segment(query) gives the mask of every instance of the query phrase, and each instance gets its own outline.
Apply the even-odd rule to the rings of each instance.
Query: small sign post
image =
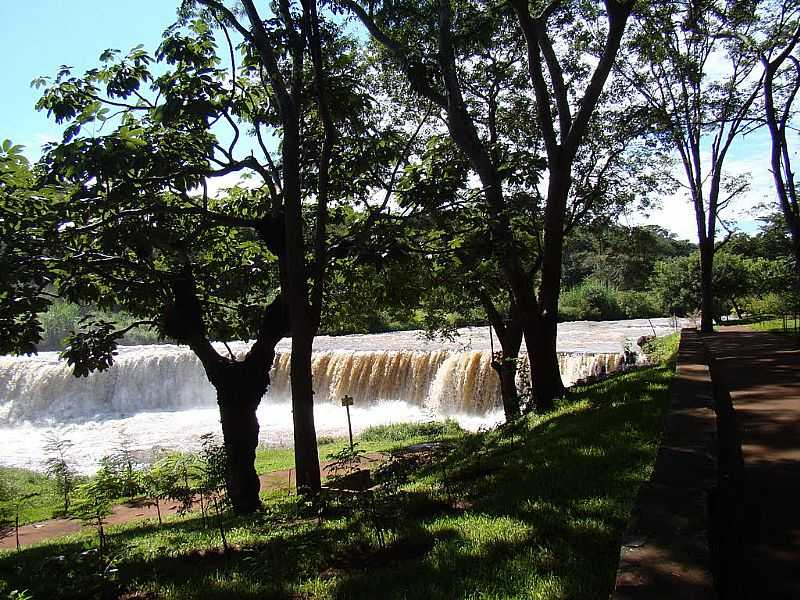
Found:
[[[346,409],[347,412],[348,426],[350,447],[352,452],[353,446],[353,436],[352,431],[350,411],[350,407],[354,404],[353,398],[346,394],[342,399],[342,404]]]

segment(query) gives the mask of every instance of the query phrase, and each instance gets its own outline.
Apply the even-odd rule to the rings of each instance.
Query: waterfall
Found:
[[[77,379],[54,352],[32,357],[0,357],[0,464],[40,469],[46,437],[51,430],[74,442],[71,458],[80,472],[93,473],[99,458],[113,449],[122,431],[135,438],[137,448],[147,452],[155,446],[185,449],[197,448],[204,432],[221,432],[215,394],[197,358],[185,347],[163,345],[120,348],[111,370]],[[347,393],[356,400],[351,410],[354,434],[372,425],[452,417],[470,431],[502,422],[499,381],[492,369],[488,328],[463,328],[455,339],[431,341],[417,332],[398,332],[373,335],[319,336],[315,339],[312,365],[317,433],[321,436],[341,436],[347,434],[347,420],[339,401]],[[566,385],[582,378],[612,371],[620,366],[624,349],[641,336],[668,333],[673,329],[667,319],[560,324],[558,337],[559,365]],[[293,427],[290,400],[290,339],[279,343],[271,375],[272,386],[259,407],[260,442],[269,445],[291,445]],[[518,363],[518,383],[523,384],[530,380],[524,348]],[[250,345],[244,343],[230,343],[234,355],[242,357]],[[222,345],[217,351],[228,353]]]
[[[148,346],[123,349],[114,366],[107,371],[76,379],[69,367],[49,353],[33,358],[0,358],[0,426],[29,421],[66,422],[134,414],[141,412],[215,407],[215,394],[196,357],[187,349],[171,346]],[[346,393],[354,398],[356,405],[368,406],[387,401],[400,401],[416,406],[430,408],[442,414],[484,414],[501,406],[499,378],[491,366],[491,353],[485,350],[462,351],[357,351],[330,350],[315,352],[311,360],[316,403],[337,403]],[[615,370],[623,361],[620,353],[572,353],[559,354],[559,365],[566,385],[586,376],[603,374]],[[277,352],[271,375],[272,384],[263,402],[275,404],[290,402],[290,352]],[[518,378],[527,377],[527,357],[522,354]]]

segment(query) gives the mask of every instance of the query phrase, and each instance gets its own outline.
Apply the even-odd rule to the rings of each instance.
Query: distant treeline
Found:
[[[603,222],[577,229],[568,237],[564,255],[562,292],[559,304],[559,317],[561,321],[631,319],[673,315],[690,316],[700,310],[700,267],[696,243],[678,239],[664,228],[654,225],[628,227],[613,223]],[[753,235],[734,233],[723,246],[715,260],[716,319],[729,314],[767,315],[793,312],[796,302],[789,291],[792,287],[791,243],[782,218],[777,214],[763,218],[760,230]],[[378,333],[417,329],[431,330],[444,325],[454,328],[485,323],[485,314],[479,307],[462,309],[442,315],[434,314],[422,305],[404,311],[380,304],[370,304],[368,295],[359,310],[348,315],[326,315],[321,334]],[[100,311],[58,299],[43,317],[44,335],[38,350],[60,350],[67,334],[80,327],[80,319],[89,314],[125,326],[134,320],[127,313]],[[162,341],[148,328],[130,330],[122,340],[122,344],[153,344]]]
[[[577,231],[569,240],[564,263],[564,291],[561,295],[559,310],[561,320],[605,320],[675,315],[691,316],[700,310],[700,262],[696,244],[678,239],[659,226],[629,227],[605,225]],[[791,243],[782,215],[775,214],[762,218],[760,230],[753,235],[739,232],[732,234],[721,246],[715,260],[713,275],[715,295],[714,318],[718,320],[731,313],[737,316],[791,313],[797,304],[792,292],[793,267]]]
[[[47,351],[60,350],[64,348],[64,340],[71,332],[79,330],[81,326],[80,321],[89,314],[101,319],[118,323],[121,327],[125,327],[134,321],[133,317],[122,311],[103,311],[93,307],[80,306],[62,299],[55,299],[47,311],[41,315],[41,323],[43,327],[42,340],[37,346],[38,351]],[[121,344],[128,345],[161,343],[156,333],[149,329],[140,327],[132,329],[120,340]]]

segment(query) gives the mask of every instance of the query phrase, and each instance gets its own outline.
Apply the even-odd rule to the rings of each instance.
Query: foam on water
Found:
[[[0,357],[0,464],[41,468],[43,439],[51,429],[74,442],[72,458],[83,472],[93,471],[98,458],[109,452],[125,431],[142,451],[157,446],[176,448],[195,448],[204,432],[221,432],[213,387],[209,384],[196,357],[186,347],[160,346],[121,347],[115,366],[108,371],[76,379],[54,353],[43,353],[37,357]],[[356,398],[352,412],[355,433],[375,424],[409,421],[419,422],[451,417],[470,430],[491,426],[503,420],[499,404],[499,381],[492,369],[488,328],[466,328],[452,341],[431,341],[414,332],[334,337],[320,336],[315,340],[313,362],[317,435],[347,435],[346,416],[337,401],[346,393]],[[561,324],[558,332],[559,362],[565,383],[615,370],[622,361],[622,351],[641,335],[664,334],[673,329],[666,319],[628,321]],[[290,446],[292,429],[289,384],[290,340],[280,343],[272,373],[272,386],[258,411],[262,444]],[[235,353],[247,351],[247,343],[232,344]]]

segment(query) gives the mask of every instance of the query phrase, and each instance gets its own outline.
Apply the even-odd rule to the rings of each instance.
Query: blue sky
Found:
[[[7,139],[26,146],[26,153],[30,159],[38,159],[41,143],[60,139],[61,128],[43,113],[35,111],[34,106],[40,92],[30,87],[31,80],[40,75],[53,75],[62,64],[72,65],[78,74],[96,65],[99,54],[108,47],[125,51],[140,43],[151,52],[158,46],[163,30],[175,21],[178,0],[31,0],[24,1],[0,0],[0,37],[3,41],[3,51],[0,55],[0,80],[2,92],[0,96],[0,140]],[[769,150],[767,133],[761,130],[736,144],[729,158],[730,172],[751,171],[753,187],[747,197],[741,199],[729,216],[736,220],[740,229],[751,232],[756,228],[750,207],[765,201],[772,201],[771,178],[767,169]],[[631,214],[626,221],[630,223],[657,223],[670,229],[681,237],[696,240],[693,212],[682,196],[664,199],[662,208],[646,216]]]
[[[177,0],[29,0],[25,1],[1,0],[0,5],[0,38],[3,42],[3,51],[0,55],[0,79],[2,91],[0,95],[0,139],[8,139],[26,146],[28,158],[37,159],[42,142],[59,138],[61,129],[43,112],[35,111],[34,106],[40,92],[30,87],[31,80],[40,75],[53,75],[61,64],[73,65],[78,73],[96,65],[100,53],[107,48],[126,50],[141,43],[150,51],[158,45],[163,30],[175,21]]]

